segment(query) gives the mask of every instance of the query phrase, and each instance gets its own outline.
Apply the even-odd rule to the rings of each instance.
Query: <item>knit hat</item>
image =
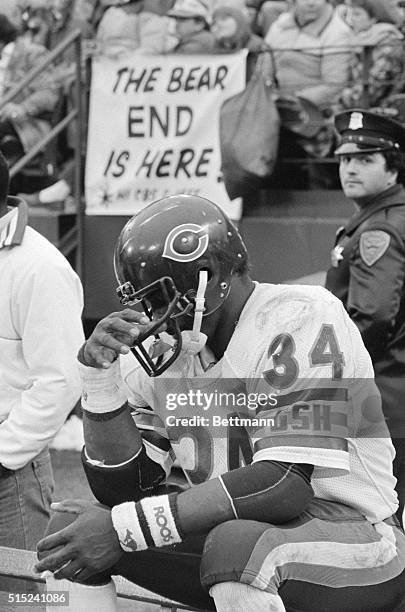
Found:
[[[239,9],[227,6],[222,6],[213,11],[212,22],[214,25],[217,18],[230,17],[235,20],[235,33],[226,39],[227,46],[233,50],[244,48],[251,34],[251,29],[249,23],[245,14]]]
[[[207,0],[176,0],[176,1],[172,9],[168,11],[168,15],[172,17],[183,18],[191,18],[198,17],[203,19],[208,23],[209,13],[209,8]]]

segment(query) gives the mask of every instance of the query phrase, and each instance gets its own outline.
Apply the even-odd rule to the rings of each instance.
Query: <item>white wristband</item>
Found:
[[[119,358],[107,369],[97,368],[86,366],[79,362],[79,368],[82,385],[82,406],[84,410],[95,413],[106,413],[111,412],[119,408],[127,402],[127,398],[120,372]]]
[[[122,549],[126,552],[131,552],[144,550],[150,546],[160,547],[180,543],[182,539],[173,512],[176,512],[175,505],[176,493],[171,494],[144,498],[137,502],[125,502],[113,507],[111,513],[113,525],[116,532]],[[173,510],[170,502],[172,500]]]
[[[153,540],[157,547],[169,545],[183,541],[178,531],[172,511],[170,507],[168,494],[154,497],[146,497],[140,500],[141,505]]]
[[[125,502],[112,508],[111,513],[113,525],[118,537],[122,549],[126,552],[133,552],[148,549],[139,521],[135,506],[135,502]]]

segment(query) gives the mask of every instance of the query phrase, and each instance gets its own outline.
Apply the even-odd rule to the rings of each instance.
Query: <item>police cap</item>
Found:
[[[350,155],[366,153],[382,152],[390,150],[397,150],[401,149],[405,152],[405,128],[399,123],[382,115],[360,109],[351,109],[336,115],[334,119],[336,130],[341,137],[339,145],[335,151],[336,156],[351,154]]]

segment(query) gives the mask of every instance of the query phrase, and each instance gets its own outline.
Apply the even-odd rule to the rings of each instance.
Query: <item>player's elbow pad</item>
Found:
[[[162,467],[150,459],[147,455],[143,446],[140,452],[131,462],[119,467],[110,467],[94,465],[87,460],[84,450],[82,452],[82,461],[85,473],[91,489],[94,495],[99,502],[110,507],[117,505],[126,501],[136,501],[143,497],[150,495],[153,491],[165,478],[165,473]]]
[[[260,461],[253,464],[228,472],[221,477],[228,496],[232,501],[233,506],[238,518],[278,524],[286,522],[293,519],[303,512],[314,496],[310,480],[313,469],[313,465],[301,464],[293,464],[274,461]]]

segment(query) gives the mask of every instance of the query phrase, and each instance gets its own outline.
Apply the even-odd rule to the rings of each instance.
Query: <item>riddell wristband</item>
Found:
[[[112,412],[118,409],[127,402],[127,396],[124,390],[120,372],[119,360],[118,359],[107,369],[96,368],[83,365],[79,361],[79,368],[82,384],[82,408],[88,412],[101,414]]]
[[[182,535],[178,524],[176,506],[177,493],[166,495],[144,498],[138,502],[126,502],[112,508],[112,521],[120,542],[121,548],[127,552],[131,552],[145,550],[151,546],[160,547],[182,542]]]

